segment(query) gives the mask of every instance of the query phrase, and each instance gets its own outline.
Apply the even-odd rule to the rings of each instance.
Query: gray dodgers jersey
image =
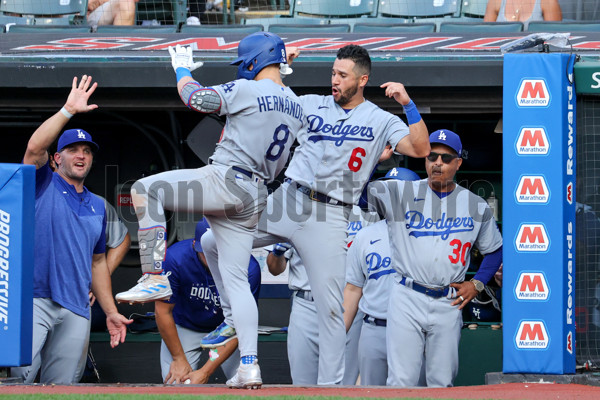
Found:
[[[394,148],[401,139],[409,133],[409,129],[401,119],[366,100],[347,113],[334,101],[333,96],[306,95],[300,97],[306,119],[306,124],[297,136],[299,144],[286,171],[286,176],[303,185],[340,201],[351,204],[357,204],[364,186],[368,181],[375,166],[383,150],[388,143]]]
[[[497,250],[502,244],[502,238],[488,205],[485,200],[459,185],[447,196],[441,199],[428,185],[427,179],[418,181],[377,181],[370,184],[368,190],[370,204],[387,220],[393,264],[399,274],[411,278],[418,283],[430,286],[446,286],[451,283],[463,281],[470,262],[470,254],[473,246],[477,246],[481,253],[487,254]]]
[[[388,232],[386,221],[382,220],[365,228],[357,233],[352,245],[349,249],[347,259],[346,282],[356,286],[362,288],[362,296],[359,302],[359,309],[364,313],[379,319],[387,319],[387,314],[389,295],[393,282],[392,277],[396,272],[392,266]]]
[[[291,89],[279,85],[269,79],[255,80],[241,79],[211,87],[221,98],[221,107],[218,115],[228,115],[222,137],[210,159],[217,163],[225,165],[246,167],[270,183],[280,173],[288,161],[290,148],[304,122],[304,114],[298,98]]]

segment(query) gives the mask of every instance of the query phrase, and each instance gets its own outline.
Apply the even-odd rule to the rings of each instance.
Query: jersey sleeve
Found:
[[[102,223],[102,227],[100,237],[97,242],[94,249],[93,253],[96,254],[102,254],[106,252],[106,231],[107,219],[106,210],[104,207],[104,211]],[[100,204],[104,205],[104,202],[100,202]]]
[[[250,91],[252,90],[248,84],[250,82],[244,79],[241,79],[218,85],[207,88],[213,90],[221,97],[221,107],[218,112],[220,116],[231,114],[235,114],[240,112],[244,109],[248,107],[248,103],[252,97]]]
[[[482,224],[475,244],[481,253],[485,255],[493,252],[502,246],[502,236],[495,221],[491,210],[489,206],[485,201],[481,200],[478,204],[478,207],[483,211]]]
[[[391,114],[386,127],[387,139],[388,143],[395,149],[397,145],[404,137],[408,136],[410,132],[408,127],[399,117]]]
[[[165,259],[162,265],[164,273],[170,272],[168,277],[172,292],[172,296],[169,300],[163,301],[166,303],[173,304],[177,304],[177,298],[179,291],[179,275],[177,265],[177,261],[173,253],[175,252],[171,252],[167,248]]]
[[[106,210],[107,221],[106,226],[106,246],[110,248],[115,248],[119,246],[123,241],[128,231],[127,227],[124,224],[119,217],[115,208],[109,203],[105,200],[104,202]]]
[[[346,265],[346,282],[361,288],[364,287],[365,282],[366,278],[362,270],[362,258],[361,245],[363,234],[362,236],[360,231],[356,236],[352,244],[349,249],[347,254]]]
[[[253,255],[251,256],[249,265],[248,270],[248,279],[252,293],[257,302],[259,297],[260,292],[261,282],[261,271],[260,266],[258,262]]]
[[[35,198],[39,197],[40,194],[44,192],[50,183],[52,179],[52,175],[53,173],[49,165],[49,161],[47,161],[45,165],[40,168],[36,169],[35,176]]]

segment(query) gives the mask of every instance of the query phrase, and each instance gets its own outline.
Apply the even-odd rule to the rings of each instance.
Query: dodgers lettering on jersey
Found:
[[[382,181],[372,182],[368,187],[370,205],[376,209],[387,221],[389,234],[391,239],[392,263],[399,274],[413,279],[418,283],[434,287],[448,286],[450,283],[463,281],[470,262],[471,249],[476,245],[482,254],[487,254],[497,250],[502,244],[502,238],[487,202],[477,195],[458,185],[448,196],[441,198],[429,188],[427,179],[411,182],[401,181]]]
[[[333,96],[306,95],[300,97],[307,122],[298,135],[299,145],[286,171],[287,177],[318,192],[325,194],[337,200],[356,205],[365,185],[368,181],[372,171],[386,145],[390,144],[395,148],[399,141],[410,132],[408,128],[398,117],[383,110],[369,101],[365,101],[347,113],[333,100]]]
[[[255,173],[269,183],[283,170],[288,160],[291,146],[304,123],[304,116],[300,101],[291,89],[279,85],[269,79],[263,79],[258,81],[241,79],[211,88],[221,96],[220,115],[227,115],[227,119],[221,140],[210,159],[219,164],[243,167]]]
[[[359,302],[359,309],[364,313],[379,319],[386,319],[390,289],[393,284],[393,276],[396,272],[392,265],[390,245],[386,221],[382,220],[365,228],[357,234],[353,243],[348,252],[346,276],[346,281],[355,286],[362,288],[362,296]]]

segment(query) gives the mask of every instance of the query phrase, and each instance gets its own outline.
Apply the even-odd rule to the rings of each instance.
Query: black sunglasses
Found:
[[[448,153],[444,153],[430,152],[430,153],[427,157],[427,159],[431,162],[435,162],[438,158],[440,155],[443,163],[448,164],[454,160],[454,159],[459,158],[457,155],[450,154]]]

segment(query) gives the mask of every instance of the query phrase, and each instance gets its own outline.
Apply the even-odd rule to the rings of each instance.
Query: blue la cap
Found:
[[[57,151],[60,152],[66,147],[74,143],[82,142],[89,143],[95,152],[99,150],[99,146],[93,141],[91,135],[87,132],[81,129],[70,129],[63,132],[58,141]]]
[[[397,167],[390,169],[382,179],[392,179],[410,181],[415,181],[421,179],[415,172],[409,169],[400,167]]]
[[[462,157],[462,144],[459,136],[455,133],[451,131],[446,129],[442,129],[431,133],[430,138],[430,143],[439,143],[447,146],[454,150],[458,155],[460,157]]]
[[[203,219],[198,222],[195,229],[195,237],[194,250],[197,252],[203,252],[203,250],[201,244],[201,238],[203,235],[210,227],[208,223],[204,217]]]

